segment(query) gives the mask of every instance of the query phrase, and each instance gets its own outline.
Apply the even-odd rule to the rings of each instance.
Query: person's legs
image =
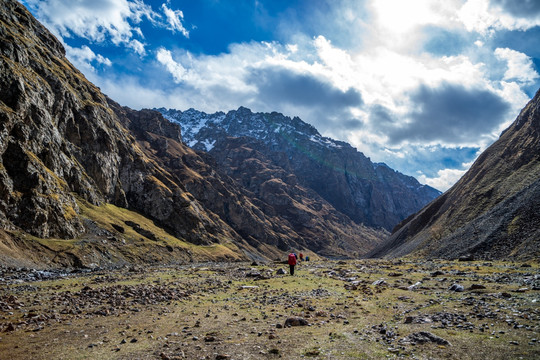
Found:
[[[294,275],[294,268],[295,266],[294,265],[290,265],[290,275]]]

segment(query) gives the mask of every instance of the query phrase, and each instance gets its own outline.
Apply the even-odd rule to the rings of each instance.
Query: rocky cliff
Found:
[[[347,256],[364,254],[380,241],[384,233],[353,221],[283,168],[274,165],[275,159],[259,151],[260,145],[241,140],[225,141],[221,146],[225,152],[238,154],[236,167],[228,169],[219,159],[203,152],[197,152],[184,145],[179,126],[164,119],[160,113],[150,110],[137,111],[121,106],[105,96],[65,59],[63,46],[15,0],[1,0],[0,6],[0,178],[0,263],[15,259],[51,265],[82,266],[136,262],[182,261],[209,259],[275,258],[292,248],[330,256]],[[248,175],[254,178],[250,184],[245,182]]]
[[[540,254],[540,90],[521,112],[513,124],[501,134],[500,138],[481,155],[460,181],[440,197],[398,226],[392,235],[372,256],[396,257],[411,254],[419,256],[446,258],[456,258],[463,257],[485,259],[528,258],[538,258]]]
[[[132,128],[139,126],[137,133],[165,135],[181,146],[180,128],[163,119],[159,113],[153,112],[130,113],[130,119],[66,60],[63,46],[16,1],[2,1],[0,11],[1,63],[0,84],[2,90],[0,101],[0,219],[3,229],[24,232],[39,238],[53,238],[72,239],[84,235],[88,230],[78,205],[82,201],[95,206],[108,203],[140,212],[168,230],[171,234],[184,241],[199,244],[219,243],[226,240],[241,241],[240,237],[217,216],[206,211],[197,201],[168,171],[152,161],[136,139]]]
[[[244,153],[231,151],[230,148],[240,146],[238,140],[233,138],[243,137],[250,143],[250,147],[261,154],[277,168],[281,168],[283,172],[291,174],[297,183],[319,195],[339,211],[347,215],[354,221],[372,227],[390,230],[399,222],[418,210],[438,196],[440,192],[426,185],[422,185],[415,179],[392,170],[384,164],[376,164],[348,144],[321,136],[317,130],[297,117],[291,118],[278,113],[253,113],[249,109],[242,107],[237,110],[224,113],[207,114],[191,109],[184,112],[171,109],[157,109],[167,118],[180,124],[183,129],[184,141],[194,149],[207,151],[213,156],[219,159],[218,163],[230,173],[232,169],[239,169],[234,163],[240,162],[234,155]],[[233,171],[237,180],[254,188],[252,172]],[[260,194],[259,189],[254,189],[254,194]]]

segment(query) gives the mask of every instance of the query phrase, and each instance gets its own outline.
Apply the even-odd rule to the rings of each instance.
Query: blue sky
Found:
[[[298,116],[318,129],[323,135],[348,142],[376,162],[384,162],[393,168],[441,190],[446,190],[468,169],[478,154],[498,138],[540,86],[540,0],[298,0],[70,0],[20,0],[25,6],[63,42],[71,62],[113,99],[134,109],[160,107],[185,110],[191,107],[205,112],[226,111],[245,106],[255,111],[278,111],[290,116]]]

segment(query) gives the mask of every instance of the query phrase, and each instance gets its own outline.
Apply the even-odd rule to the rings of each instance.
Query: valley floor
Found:
[[[537,263],[410,261],[359,261],[305,261],[297,267],[295,275],[278,274],[278,269],[289,270],[284,264],[211,263],[170,267],[126,267],[122,269],[73,274],[19,270],[0,268],[0,359],[7,359],[315,359],[372,359],[391,358],[431,359],[540,359],[540,271]]]

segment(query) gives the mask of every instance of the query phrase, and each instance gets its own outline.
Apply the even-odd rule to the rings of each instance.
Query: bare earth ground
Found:
[[[538,264],[504,263],[499,262],[379,261],[303,261],[294,276],[276,274],[278,269],[289,269],[283,264],[213,263],[169,267],[127,267],[122,269],[73,274],[31,271],[0,268],[0,359],[343,359],[540,359],[540,273]]]

